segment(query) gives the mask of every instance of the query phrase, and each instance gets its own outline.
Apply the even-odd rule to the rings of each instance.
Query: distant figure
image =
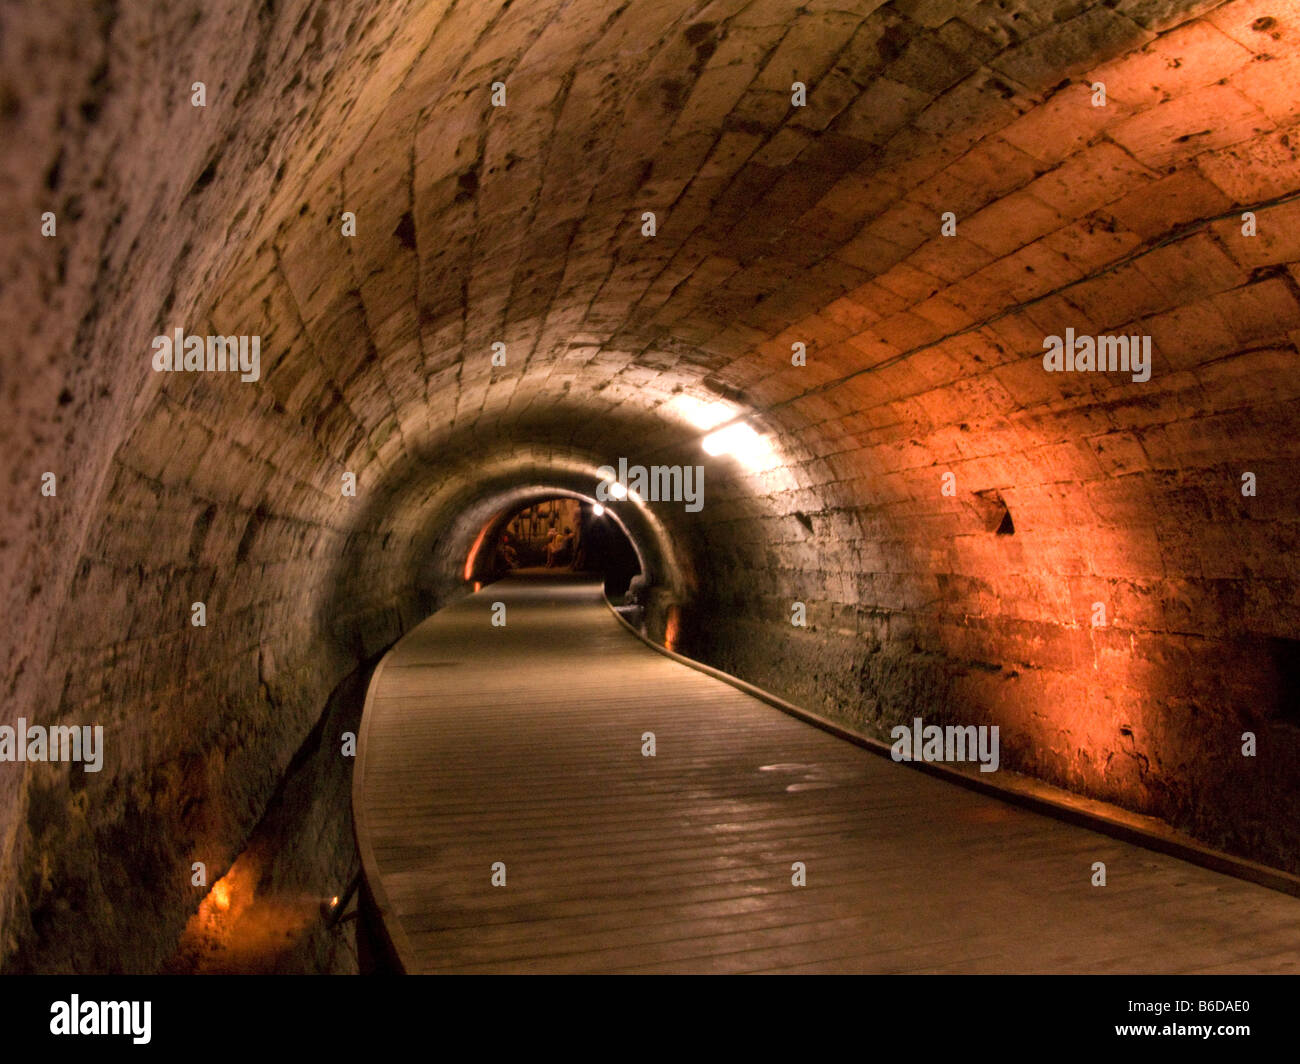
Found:
[[[553,530],[547,545],[547,560],[546,564],[547,568],[559,566],[559,557],[569,548],[573,537],[571,528],[566,526],[561,534],[557,529]]]
[[[502,535],[498,550],[499,555],[503,561],[507,568],[513,569],[518,567],[519,563],[518,555],[511,541],[509,534],[507,533]]]

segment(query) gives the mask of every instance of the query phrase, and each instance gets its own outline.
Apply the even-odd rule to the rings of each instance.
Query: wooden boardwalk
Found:
[[[863,750],[648,648],[621,626],[602,601],[598,584],[571,577],[503,580],[425,620],[385,657],[370,686],[355,771],[354,809],[366,875],[402,962],[409,972],[1300,972],[1300,900],[984,797]],[[1106,862],[1108,886],[1090,886],[1092,862]],[[491,625],[493,602],[506,603],[506,626]],[[805,863],[807,886],[791,885],[793,862]],[[656,757],[642,756],[644,732],[655,733]],[[505,863],[505,886],[491,884],[495,862]]]

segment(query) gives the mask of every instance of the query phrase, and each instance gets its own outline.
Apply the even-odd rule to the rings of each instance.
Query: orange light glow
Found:
[[[470,549],[465,565],[463,578],[467,581],[471,579],[478,553],[481,548],[491,523],[491,522],[483,526]],[[474,590],[478,590],[477,584]]]
[[[250,854],[244,853],[236,860],[227,873],[213,884],[208,894],[200,904],[197,916],[202,924],[213,927],[223,922],[237,919],[254,900],[259,873],[258,863]]]
[[[278,970],[286,955],[319,919],[325,902],[319,894],[273,892],[258,896],[262,859],[254,852],[246,851],[238,857],[226,875],[215,882],[188,922],[168,969],[175,972],[266,973]]]
[[[211,894],[213,905],[217,911],[222,912],[228,911],[231,899],[231,886],[227,879],[223,878],[215,883],[212,889]]]
[[[666,620],[665,635],[665,647],[670,650],[675,650],[679,639],[680,631],[680,612],[678,606],[674,605],[669,607]]]

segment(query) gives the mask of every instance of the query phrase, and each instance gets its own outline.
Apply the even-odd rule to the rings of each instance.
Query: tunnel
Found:
[[[0,360],[8,505],[0,515],[6,692],[0,728],[0,970],[17,973],[363,972],[377,970],[569,970],[554,956],[492,948],[504,932],[475,906],[547,904],[546,878],[488,850],[420,872],[449,922],[396,924],[389,862],[431,838],[468,847],[525,786],[539,800],[605,770],[588,806],[536,806],[532,841],[623,823],[609,804],[628,794],[673,832],[771,829],[774,841],[698,868],[753,866],[727,918],[775,883],[753,970],[1297,970],[1300,876],[1300,15],[1296,0],[236,0],[24,2],[0,10],[5,352]],[[940,908],[969,859],[1008,884],[1001,903],[1027,921],[1124,889],[1152,891],[1139,912],[1173,911],[1198,888],[1246,909],[1196,909],[1200,951],[925,953],[862,930],[815,889],[889,866],[866,909]],[[572,970],[732,970],[707,949],[638,953],[613,929]],[[364,834],[389,807],[363,789],[426,740],[433,745],[386,792],[439,823],[387,844]],[[577,515],[579,539],[517,567],[502,561],[502,537],[537,515]],[[384,734],[380,702],[440,707],[425,731]],[[952,757],[952,738],[997,736],[997,763]],[[575,553],[596,521],[612,545],[587,571]],[[1026,902],[1010,884],[1058,884]],[[931,757],[927,728],[950,740]]]

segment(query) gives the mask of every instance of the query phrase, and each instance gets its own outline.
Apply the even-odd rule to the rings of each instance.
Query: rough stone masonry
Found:
[[[0,764],[0,964],[12,970],[157,970],[200,901],[189,869],[228,870],[340,682],[455,593],[476,530],[463,521],[538,479],[557,487],[619,456],[662,466],[700,463],[699,428],[672,415],[675,398],[722,399],[763,425],[781,464],[762,471],[710,458],[707,505],[656,507],[644,531],[661,559],[655,627],[674,609],[683,650],[880,736],[913,719],[1000,728],[1002,767],[1166,820],[1209,844],[1295,871],[1300,799],[1300,587],[1295,470],[1300,467],[1300,15],[1293,0],[1012,0],[992,5],[946,0],[657,0],[136,3],[53,1],[0,11],[0,181],[5,239],[0,296],[6,506],[0,516],[2,723],[104,727],[102,772],[56,763]],[[1151,375],[1044,372],[1043,340],[1065,331],[1151,338]],[[150,341],[178,327],[191,336],[260,337],[260,376],[152,370]],[[790,625],[794,600],[807,604],[807,626]]]

